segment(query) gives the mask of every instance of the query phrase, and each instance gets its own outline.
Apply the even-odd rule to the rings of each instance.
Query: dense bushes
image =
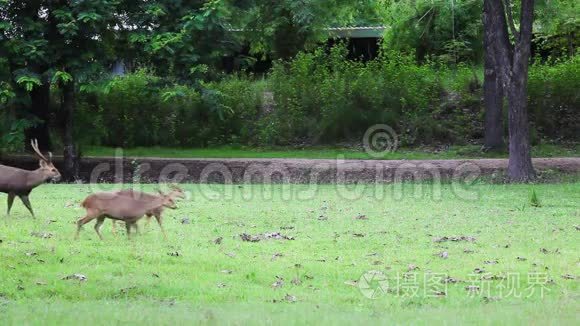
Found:
[[[136,146],[205,146],[218,143],[249,141],[249,134],[256,120],[260,101],[260,84],[232,77],[217,83],[208,83],[196,88],[166,82],[144,70],[137,73],[115,78],[100,87],[91,88],[84,92],[80,102],[78,118],[79,134],[88,126],[92,127],[91,136],[86,142],[102,145],[131,147]]]
[[[453,131],[435,119],[444,109],[447,92],[443,81],[450,72],[437,69],[431,64],[416,65],[413,58],[395,53],[383,54],[379,59],[366,63],[345,60],[346,52],[343,47],[335,47],[328,56],[322,51],[317,51],[311,54],[301,54],[291,63],[279,63],[275,65],[270,76],[270,85],[276,96],[277,109],[275,113],[278,124],[276,142],[281,143],[291,143],[299,139],[327,142],[336,140],[360,138],[367,128],[375,124],[386,124],[396,129],[405,143],[412,143],[452,138]]]
[[[536,63],[530,67],[528,88],[529,106],[532,121],[538,133],[550,138],[580,139],[580,56],[576,56],[567,61],[562,61],[551,64],[544,64]]]
[[[385,53],[375,60],[366,63],[346,60],[346,49],[339,45],[328,52],[321,50],[300,54],[291,62],[276,62],[266,81],[256,81],[248,76],[230,76],[220,81],[203,83],[196,87],[180,85],[160,79],[145,71],[115,78],[104,85],[84,92],[79,104],[78,124],[81,133],[89,127],[93,129],[85,142],[111,146],[206,146],[216,144],[284,145],[293,144],[333,143],[346,140],[360,140],[366,129],[375,124],[387,124],[396,130],[404,145],[437,142],[460,142],[481,138],[483,134],[483,119],[480,69],[460,65],[452,69],[431,64],[416,65],[413,58],[394,53]],[[533,65],[530,70],[529,94],[532,125],[540,136],[574,138],[578,136],[578,98],[576,91],[580,85],[580,59],[576,59],[551,65]],[[274,94],[275,107],[271,110],[261,110],[265,90]]]
[[[344,60],[344,47],[334,47],[328,56],[321,49],[311,54],[301,54],[293,61],[289,63],[281,62],[275,65],[270,76],[270,83],[276,102],[275,121],[279,124],[276,137],[270,137],[270,141],[290,143],[300,138],[311,141],[331,141],[335,139],[344,139],[375,123],[381,122],[391,124],[400,120],[407,108],[413,108],[410,111],[423,109],[429,102],[414,94],[417,85],[433,86],[424,82],[423,78],[415,79],[408,65],[386,62],[382,65],[377,65],[375,61],[368,64]],[[397,79],[401,83],[400,87],[388,83]],[[411,78],[411,85],[405,85]]]

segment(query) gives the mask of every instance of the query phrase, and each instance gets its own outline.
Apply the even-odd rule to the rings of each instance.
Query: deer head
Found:
[[[46,158],[41,152],[38,147],[38,141],[35,139],[31,141],[31,146],[39,160],[40,167],[37,171],[44,177],[44,180],[52,180],[56,181],[60,180],[61,176],[59,172],[54,166],[52,162],[52,154],[53,153],[49,152],[49,159]]]
[[[168,195],[175,199],[177,198],[184,199],[186,198],[185,193],[181,188],[176,185],[172,184],[169,185],[169,188],[173,189],[172,190]]]
[[[160,189],[158,192],[159,193],[161,198],[162,198],[162,206],[171,209],[176,209],[177,207],[174,200],[175,197],[174,196],[172,193],[168,194],[164,194]]]

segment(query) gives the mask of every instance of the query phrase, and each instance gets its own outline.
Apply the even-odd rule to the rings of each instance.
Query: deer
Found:
[[[100,232],[100,228],[106,217],[115,220],[124,221],[125,223],[128,238],[131,239],[131,227],[133,227],[138,231],[137,221],[149,212],[152,212],[161,208],[165,208],[176,209],[177,207],[173,199],[174,195],[170,194],[166,195],[159,191],[160,196],[156,196],[152,199],[141,198],[117,192],[102,192],[89,195],[81,204],[86,210],[86,216],[77,220],[77,229],[75,239],[78,239],[80,231],[83,225],[95,219],[97,219],[94,229],[101,240],[104,240]]]
[[[45,157],[38,148],[38,142],[35,138],[31,143],[32,148],[39,160],[39,168],[35,170],[31,171],[3,165],[0,165],[0,192],[6,193],[8,197],[7,215],[9,215],[15,198],[17,195],[35,219],[36,217],[29,200],[29,195],[34,188],[50,180],[55,181],[59,181],[61,177],[60,173],[55,167],[52,162],[52,153],[48,152],[49,159]]]
[[[148,201],[152,201],[160,197],[160,196],[132,190],[122,190],[115,192],[116,194],[133,198],[140,199]],[[150,222],[154,215],[165,239],[167,239],[166,233],[163,227],[162,222],[162,215],[164,208],[163,206],[150,210],[144,214],[147,216],[146,227]],[[183,190],[175,185],[168,185],[173,190],[167,195],[175,199],[185,199],[185,194]],[[112,222],[112,233],[116,235],[116,222],[114,219]]]

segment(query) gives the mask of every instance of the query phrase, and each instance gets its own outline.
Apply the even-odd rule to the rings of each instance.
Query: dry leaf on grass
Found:
[[[36,237],[44,239],[48,239],[53,237],[53,234],[48,232],[31,232],[30,235]]]
[[[449,241],[456,242],[460,241],[475,242],[476,240],[476,238],[471,236],[453,236],[447,237],[449,236],[442,236],[444,237],[439,237],[434,239],[433,241],[439,243]]]
[[[284,298],[284,299],[286,302],[295,303],[297,300],[296,296],[288,294],[287,293],[285,297]]]
[[[358,281],[356,280],[347,280],[349,281],[345,281],[344,284],[346,284],[346,285],[355,287],[358,286]]]
[[[277,279],[276,280],[274,283],[272,283],[271,287],[277,289],[275,288],[279,288],[283,286],[284,285],[284,281],[283,278],[276,276]]]
[[[77,273],[76,273],[74,274],[73,274],[63,277],[62,280],[77,280],[83,282],[83,281],[87,281],[88,279],[85,275]]]

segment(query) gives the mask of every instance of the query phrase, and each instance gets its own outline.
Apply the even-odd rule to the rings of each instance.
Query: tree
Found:
[[[24,143],[28,146],[30,138],[37,138],[41,148],[51,149],[48,130],[49,106],[49,87],[41,81],[47,78],[41,73],[47,69],[46,63],[40,60],[44,53],[38,49],[42,46],[42,41],[37,39],[38,25],[42,24],[40,15],[41,5],[40,1],[19,2],[4,0],[0,2],[0,55],[5,61],[8,71],[15,79],[9,83],[22,96],[27,98],[21,103],[34,118],[34,123],[26,131],[27,141]],[[27,69],[23,70],[23,65],[27,65]],[[6,77],[9,82],[11,77]]]
[[[496,69],[507,97],[509,110],[508,124],[509,128],[509,153],[508,176],[511,181],[524,182],[532,180],[536,175],[532,165],[529,135],[529,127],[527,107],[527,81],[531,47],[532,31],[534,16],[534,0],[521,0],[519,32],[516,28],[513,16],[510,0],[486,0],[486,15],[489,20],[486,26],[493,42],[486,52],[491,50]],[[509,39],[510,31],[513,42]]]
[[[0,16],[3,20],[1,27],[2,36],[0,47],[2,55],[8,58],[14,85],[28,92],[32,101],[33,111],[43,118],[49,115],[49,91],[51,86],[58,88],[61,94],[60,100],[61,108],[58,112],[64,131],[64,167],[62,171],[66,180],[71,181],[77,177],[78,167],[78,157],[72,130],[75,104],[74,95],[76,87],[102,72],[108,61],[112,59],[109,42],[123,25],[119,20],[123,17],[117,13],[120,0],[75,1],[59,0],[40,0],[28,1],[0,0]],[[43,139],[49,138],[45,134]]]
[[[508,34],[502,33],[508,29],[500,28],[498,32],[502,35],[496,35],[493,28],[490,4],[491,0],[485,0],[484,5],[482,18],[484,31],[484,38],[483,43],[486,50],[484,53],[484,81],[483,90],[485,114],[484,131],[484,149],[490,151],[499,151],[505,148],[504,138],[503,117],[503,91],[502,84],[499,73],[499,62],[495,61],[494,53],[496,38],[508,39]]]
[[[482,35],[481,20],[481,1],[449,0],[417,0],[415,1],[400,1],[391,3],[386,10],[384,18],[389,27],[385,40],[385,45],[392,49],[408,52],[414,52],[418,62],[423,62],[429,59],[435,59],[450,64],[456,64],[460,62],[466,62],[477,63],[481,62],[483,50],[481,44]]]
[[[293,57],[299,52],[326,39],[328,35],[324,28],[348,25],[370,24],[376,25],[381,23],[381,11],[385,9],[390,0],[365,1],[325,0],[298,1],[294,0],[245,0],[247,1],[236,1],[235,10],[239,15],[233,17],[234,24],[243,28],[244,39],[249,41],[252,53],[270,55],[278,59],[288,59]]]
[[[237,47],[237,43],[230,31],[231,27],[229,23],[232,9],[228,1],[214,0],[177,1],[171,0],[140,1],[134,0],[127,0],[123,10],[125,14],[125,24],[130,27],[123,31],[117,45],[122,56],[136,66],[140,65],[155,68],[157,74],[163,76],[176,77],[182,81],[191,81],[208,72],[209,68],[218,66],[224,55]]]

